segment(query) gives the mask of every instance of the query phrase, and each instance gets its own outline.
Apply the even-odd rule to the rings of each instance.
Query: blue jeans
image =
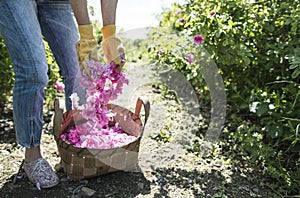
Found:
[[[36,146],[40,145],[41,134],[43,123],[43,112],[44,90],[48,82],[48,76],[47,74],[48,68],[43,40],[43,38],[48,42],[62,73],[65,86],[66,108],[71,110],[71,102],[69,98],[73,90],[73,86],[76,76],[79,72],[78,60],[76,52],[75,44],[79,39],[76,23],[74,19],[72,10],[68,1],[58,0],[0,0],[0,33],[4,40],[12,61],[14,62],[15,82],[13,92],[13,104],[14,122],[17,142],[21,145],[28,148],[32,145]]]

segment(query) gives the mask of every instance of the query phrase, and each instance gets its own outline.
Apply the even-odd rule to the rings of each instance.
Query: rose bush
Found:
[[[299,26],[300,10],[299,1],[265,1],[261,0],[253,1],[236,0],[222,1],[198,0],[186,0],[184,4],[174,4],[172,8],[165,10],[161,15],[160,28],[169,29],[168,33],[153,32],[151,36],[152,40],[158,41],[159,45],[149,44],[149,52],[151,60],[181,71],[193,85],[201,100],[209,100],[209,97],[204,98],[207,88],[199,71],[199,64],[191,64],[192,56],[187,54],[195,54],[198,46],[188,47],[186,40],[172,40],[171,34],[184,35],[208,51],[218,67],[226,86],[228,107],[227,120],[223,133],[232,143],[223,143],[224,151],[235,155],[230,148],[232,144],[236,144],[240,155],[248,162],[261,169],[263,173],[276,180],[274,188],[280,187],[280,193],[292,195],[300,193],[300,160],[299,156],[300,148],[299,135],[300,121],[299,117],[300,113],[300,30]]]

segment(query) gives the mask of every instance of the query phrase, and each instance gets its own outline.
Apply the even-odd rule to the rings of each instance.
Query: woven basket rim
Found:
[[[89,148],[85,148],[77,147],[71,144],[70,144],[63,140],[54,133],[55,141],[60,145],[70,146],[74,148],[75,149],[88,149],[92,151],[103,150],[112,150],[120,148],[126,147],[131,144],[137,141],[142,138],[143,133],[144,129],[144,126],[141,121],[140,117],[137,117],[134,121],[136,124],[140,126],[140,132],[138,136],[134,136],[137,138],[132,141],[126,144],[124,144],[121,146],[119,146],[111,148],[103,148],[99,149]],[[118,105],[112,104],[113,105],[122,108],[129,111],[127,112],[132,116],[135,114],[131,111],[125,108]],[[121,130],[125,133],[129,135],[132,135],[130,134],[124,130]],[[136,121],[140,121],[142,123],[140,124],[136,123]]]
[[[137,141],[143,137],[141,135],[134,140],[128,143],[121,146],[119,146],[111,148],[101,148],[97,149],[91,148],[85,148],[77,147],[73,145],[68,143],[60,138],[55,136],[55,140],[59,145],[63,146],[65,145],[70,147],[70,146],[74,148],[75,149],[87,149],[92,151],[103,150],[110,150],[121,149],[119,148],[126,149],[122,147],[126,147],[131,144],[136,142]]]

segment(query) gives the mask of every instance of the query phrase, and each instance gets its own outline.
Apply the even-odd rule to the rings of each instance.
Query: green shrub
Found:
[[[259,160],[253,160],[252,163],[264,167],[268,175],[275,179],[282,192],[290,195],[299,193],[300,189],[299,163],[300,143],[299,129],[300,123],[299,117],[300,113],[300,30],[299,26],[300,10],[299,1],[265,1],[259,0],[255,1],[235,0],[222,1],[200,0],[187,1],[183,4],[174,4],[172,8],[165,10],[161,16],[160,27],[169,27],[169,34],[175,31],[179,34],[184,34],[192,40],[193,35],[200,34],[205,38],[202,47],[207,50],[217,65],[222,76],[226,87],[228,108],[227,121],[225,128],[227,138],[231,139],[235,144],[241,144],[241,151],[246,153]],[[188,64],[185,57],[186,53],[195,53],[192,48],[182,48],[186,41],[179,41],[173,42],[166,33],[154,32],[151,36],[152,40],[160,41],[159,45],[149,47],[150,56],[152,60],[179,70],[185,75],[199,93],[200,99],[207,89],[199,71],[199,66]],[[236,133],[239,127],[244,129]],[[284,180],[284,186],[278,181]]]
[[[0,36],[0,38],[0,84],[0,91],[1,89],[0,98],[0,112],[1,112],[5,104],[10,98],[12,94],[12,91],[14,80],[13,65],[9,57],[8,52],[5,46],[4,41]]]

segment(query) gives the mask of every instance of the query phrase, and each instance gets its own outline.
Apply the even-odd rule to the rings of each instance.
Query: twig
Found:
[[[85,185],[80,185],[76,187],[72,192],[71,198],[73,198],[77,196],[75,195],[79,192],[80,188],[81,188]]]
[[[105,195],[105,197],[107,197],[117,194],[119,192],[115,191],[117,192],[113,192]]]
[[[17,177],[20,173],[22,169],[24,163],[24,159],[23,159],[17,173],[14,177],[13,182],[13,184],[15,184],[17,179]]]
[[[266,184],[266,186],[270,188],[274,193],[278,195],[282,198],[284,198],[284,196],[282,195],[277,191],[270,186],[271,185]]]

